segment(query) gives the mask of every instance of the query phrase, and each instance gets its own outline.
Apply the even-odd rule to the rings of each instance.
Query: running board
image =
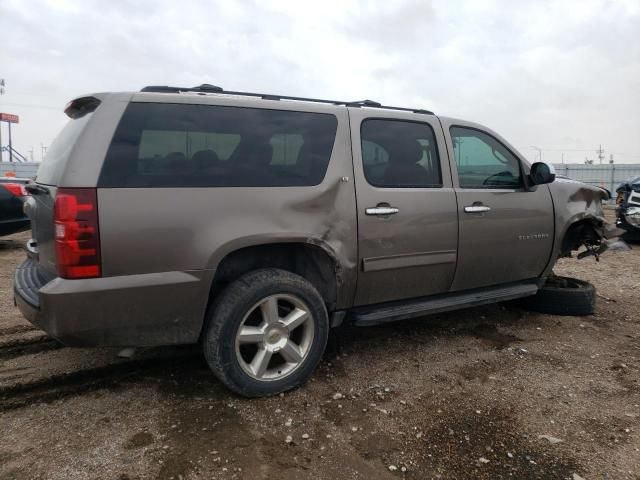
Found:
[[[528,282],[476,289],[459,292],[436,295],[403,301],[391,302],[372,306],[356,307],[349,312],[354,325],[359,326],[369,326],[448,311],[515,299],[537,294],[538,288],[537,281],[533,280]]]

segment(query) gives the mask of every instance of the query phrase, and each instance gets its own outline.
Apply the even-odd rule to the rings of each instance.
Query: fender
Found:
[[[603,239],[612,238],[618,235],[617,229],[606,221],[602,207],[602,201],[609,198],[608,192],[603,189],[563,177],[558,177],[554,182],[548,185],[554,205],[555,231],[553,249],[548,263],[542,275],[544,279],[550,274],[558,259],[563,256],[567,256],[572,250],[576,250],[583,245],[599,248],[602,244]],[[578,232],[580,238],[573,239],[569,245],[569,251],[563,251],[567,246],[566,242],[567,234],[578,225],[590,225],[590,229]]]
[[[236,238],[223,244],[213,252],[208,261],[207,268],[211,273],[208,281],[211,283],[220,264],[228,255],[245,248],[274,244],[302,244],[320,248],[331,258],[335,266],[335,276],[337,291],[337,304],[339,308],[349,307],[353,298],[357,273],[356,268],[356,262],[352,259],[338,253],[337,249],[327,240],[316,236],[312,236],[299,232],[289,232],[285,234],[273,233],[259,234]],[[340,250],[344,252],[345,248]]]

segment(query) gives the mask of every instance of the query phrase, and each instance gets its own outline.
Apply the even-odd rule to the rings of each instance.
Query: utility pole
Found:
[[[44,160],[44,157],[46,153],[47,149],[47,147],[43,144],[41,142],[41,147],[40,145],[41,151],[41,159]]]
[[[601,144],[600,145],[598,150],[596,150],[599,160],[599,163],[602,164],[605,157],[604,155],[604,151]]]
[[[9,154],[9,161],[13,163],[13,154],[12,141],[11,122],[8,122],[8,138],[9,144],[8,142]]]
[[[539,156],[539,160],[541,163],[542,159],[542,149],[539,147],[531,145],[531,149],[532,148],[538,151]]]
[[[611,171],[610,186],[609,191],[611,192],[615,192],[615,185],[616,187],[615,180],[615,173],[616,169],[614,164],[613,155],[612,153],[610,156]]]
[[[34,151],[33,146],[29,151],[30,161],[34,162]]]

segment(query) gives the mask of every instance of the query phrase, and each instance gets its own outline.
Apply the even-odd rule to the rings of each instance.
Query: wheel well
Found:
[[[324,300],[329,312],[335,309],[337,294],[336,271],[336,262],[326,251],[317,246],[299,243],[276,243],[246,247],[232,252],[225,256],[216,269],[211,291],[212,297],[226,285],[247,272],[261,268],[279,268],[299,275],[311,283],[318,291]]]
[[[562,241],[560,255],[562,257],[570,256],[572,251],[578,250],[583,244],[592,245],[596,245],[600,243],[601,235],[597,232],[595,223],[596,221],[592,219],[584,219],[572,224],[567,230]]]

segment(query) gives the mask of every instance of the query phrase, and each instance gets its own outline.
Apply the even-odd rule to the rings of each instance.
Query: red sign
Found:
[[[0,121],[2,121],[12,123],[19,123],[19,116],[14,114],[4,113],[0,113]]]

